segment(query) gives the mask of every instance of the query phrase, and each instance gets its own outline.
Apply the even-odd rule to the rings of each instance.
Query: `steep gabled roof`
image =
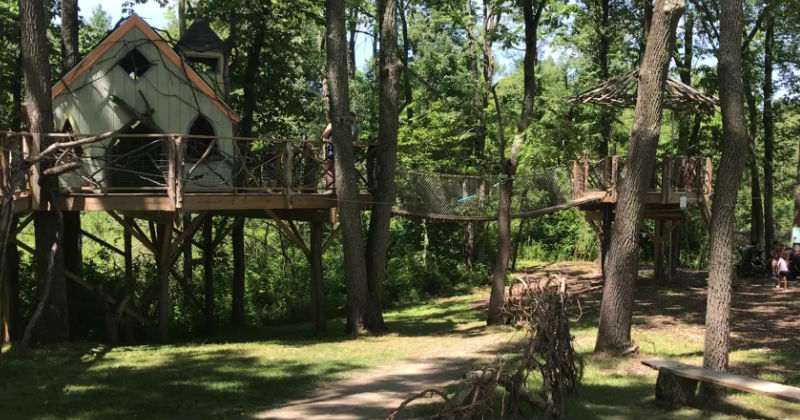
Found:
[[[224,52],[226,48],[224,43],[206,21],[201,18],[197,18],[191,25],[177,43],[175,49],[178,51],[188,50],[202,52]]]
[[[226,103],[217,96],[209,85],[186,63],[182,59],[155,30],[136,14],[132,15],[107,36],[83,59],[60,79],[52,88],[52,99],[60,94],[83,73],[94,65],[107,51],[124,37],[132,28],[138,28],[160,50],[163,55],[177,67],[185,72],[187,78],[194,87],[204,94],[234,123],[238,123],[240,119],[230,108]]]

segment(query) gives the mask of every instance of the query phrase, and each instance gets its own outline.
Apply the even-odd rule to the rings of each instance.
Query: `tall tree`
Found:
[[[403,64],[398,55],[397,12],[397,0],[379,0],[380,32],[380,60],[381,66],[379,100],[379,145],[377,157],[376,177],[377,185],[373,196],[377,204],[373,204],[367,243],[367,267],[370,311],[367,320],[367,327],[373,332],[383,330],[382,304],[383,286],[386,276],[387,252],[389,243],[390,223],[392,215],[392,208],[396,198],[396,189],[395,178],[397,163],[397,143],[399,123],[398,87],[402,76]]]
[[[345,7],[344,0],[326,0],[326,62],[330,109],[329,116],[333,130],[335,183],[342,238],[347,295],[346,301],[347,333],[357,333],[364,331],[367,327],[368,301],[368,287],[360,209],[349,118],[350,102],[348,76]]]
[[[78,5],[78,0],[61,0],[61,19],[62,73],[63,74],[76,65],[79,59],[79,28]]]
[[[774,207],[773,202],[774,126],[772,106],[773,96],[773,58],[775,38],[775,20],[772,5],[764,8],[765,20],[764,59],[763,97],[764,161],[764,226],[765,232],[764,237],[767,245],[771,245],[775,237]]]
[[[538,54],[537,44],[538,40],[538,27],[547,0],[521,0],[520,3],[523,13],[525,32],[525,54],[523,64],[523,78],[524,84],[522,108],[516,134],[510,151],[508,160],[503,160],[503,177],[501,181],[498,208],[498,249],[492,281],[487,323],[491,325],[501,324],[503,320],[502,311],[507,273],[512,250],[511,243],[511,200],[513,189],[513,180],[518,167],[520,154],[527,135],[527,130],[533,117],[536,93],[536,62]]]
[[[38,319],[38,323],[33,331],[38,341],[47,342],[63,341],[69,339],[69,330],[63,248],[63,221],[58,211],[36,211],[34,217],[39,301],[44,303],[41,312],[37,310],[28,329],[37,324],[36,315],[41,314]],[[45,3],[37,0],[20,0],[21,47],[25,97],[24,105],[28,124],[28,129],[32,134],[31,139],[33,152],[47,146],[48,140],[40,134],[53,132],[53,116],[51,96],[50,67],[48,58],[49,48],[47,33],[48,22]],[[42,176],[40,183],[43,200],[46,205],[50,197],[53,180]],[[26,331],[26,337],[31,335]]]
[[[718,57],[719,88],[723,128],[722,145],[722,154],[714,187],[715,193],[712,210],[710,241],[711,241],[704,349],[704,367],[718,371],[726,371],[728,364],[731,296],[731,288],[733,275],[732,252],[734,241],[734,229],[736,201],[746,157],[742,152],[748,145],[748,133],[744,118],[744,89],[742,79],[742,43],[743,22],[742,0],[722,0],[720,19],[720,46]],[[702,388],[706,396],[717,397],[724,393],[724,389],[703,383]]]
[[[606,267],[607,273],[603,291],[598,334],[595,351],[623,352],[632,347],[631,330],[633,295],[638,268],[639,235],[644,215],[645,196],[653,170],[661,124],[663,105],[662,100],[669,62],[674,48],[676,27],[685,7],[683,0],[656,0],[644,55],[639,71],[639,81],[636,106],[626,166],[627,175],[621,183],[612,235],[613,246],[607,256]]]

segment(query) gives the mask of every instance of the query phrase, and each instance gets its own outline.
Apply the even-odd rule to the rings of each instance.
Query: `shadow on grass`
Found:
[[[235,350],[189,351],[172,352],[159,350],[147,354],[148,360],[129,358],[131,350],[117,349],[102,363],[96,363],[90,353],[75,347],[58,353],[54,358],[38,353],[30,358],[4,360],[0,365],[3,379],[0,383],[0,403],[5,418],[84,418],[88,419],[131,418],[165,419],[170,418],[244,418],[255,410],[294,399],[318,385],[320,379],[343,371],[363,367],[355,364],[331,362],[314,364],[272,359],[268,365],[256,358],[246,356]]]

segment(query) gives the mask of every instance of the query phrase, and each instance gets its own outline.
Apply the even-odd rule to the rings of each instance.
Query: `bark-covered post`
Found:
[[[204,222],[202,234],[203,242],[203,256],[204,300],[204,314],[206,331],[209,333],[213,332],[215,326],[214,309],[214,285],[213,262],[214,255],[213,240],[213,217],[209,217],[207,221]],[[191,245],[187,243],[187,247]]]
[[[245,287],[245,266],[244,243],[244,218],[237,218],[234,222],[235,224],[232,231],[232,244],[234,260],[233,265],[232,304],[232,324],[237,327],[242,327],[246,324],[244,307]]]
[[[171,304],[169,297],[169,278],[171,265],[169,251],[171,240],[174,220],[171,220],[163,224],[163,232],[161,235],[159,243],[160,249],[157,248],[157,258],[158,290],[159,338],[161,343],[167,343],[169,338],[168,331],[169,319]]]
[[[720,48],[718,56],[718,67],[721,109],[723,126],[722,154],[714,188],[714,198],[711,221],[709,274],[704,349],[704,367],[718,371],[725,371],[728,366],[731,298],[732,292],[734,227],[736,201],[746,157],[742,151],[746,149],[749,139],[744,119],[744,91],[742,79],[742,56],[741,47],[743,27],[742,0],[723,0],[721,4],[720,27]],[[703,383],[700,391],[707,397],[712,398],[724,395],[724,388]]]
[[[639,235],[644,215],[645,196],[653,171],[660,130],[663,106],[662,101],[668,66],[674,46],[677,23],[685,8],[683,0],[657,0],[642,64],[640,68],[637,99],[627,163],[627,176],[623,179],[620,187],[612,238],[613,245],[609,251],[606,263],[607,274],[604,285],[598,334],[595,351],[623,352],[632,347],[631,334],[633,295],[638,267]]]
[[[311,230],[310,251],[309,261],[311,270],[311,282],[310,287],[312,320],[312,324],[314,332],[319,333],[325,333],[327,321],[326,316],[324,281],[322,259],[323,252],[322,247],[322,242],[323,224],[320,222],[311,222],[310,225]]]
[[[123,243],[125,287],[127,296],[130,298],[129,305],[135,309],[135,303],[134,299],[135,293],[135,279],[133,273],[132,235],[128,229],[124,229]],[[135,329],[133,316],[126,312],[125,325],[126,342],[129,344],[134,342],[135,336]],[[134,219],[126,216],[125,219],[128,225],[135,223]]]
[[[357,176],[354,165],[354,154],[350,132],[349,113],[350,100],[348,82],[345,7],[344,0],[326,0],[326,54],[330,107],[329,117],[333,128],[334,159],[336,195],[338,200],[339,220],[342,227],[342,238],[347,295],[346,305],[347,333],[360,333],[367,328],[368,303],[369,295],[368,291],[366,263],[361,222],[361,213],[358,195]]]

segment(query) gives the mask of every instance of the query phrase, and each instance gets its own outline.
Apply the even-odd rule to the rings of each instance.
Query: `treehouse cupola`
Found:
[[[224,71],[227,67],[226,47],[224,43],[203,18],[197,18],[176,44],[175,49],[184,59],[220,96],[225,97]]]

